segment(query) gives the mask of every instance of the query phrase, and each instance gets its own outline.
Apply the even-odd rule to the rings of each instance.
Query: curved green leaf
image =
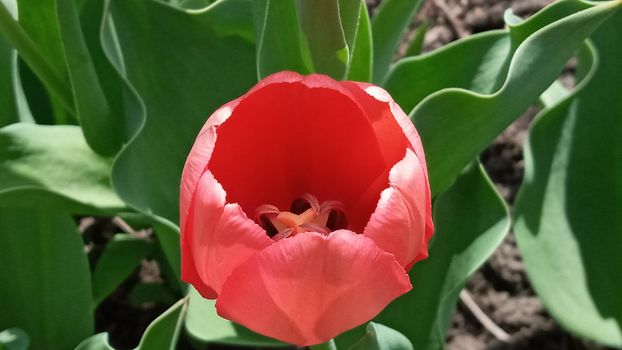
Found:
[[[421,0],[383,0],[372,19],[372,30],[374,47],[373,68],[373,76],[372,83],[379,84],[382,82],[390,66],[403,34],[411,21],[413,16],[418,10],[423,1]]]
[[[257,72],[260,79],[277,72],[284,70],[296,71],[302,74],[308,74],[314,71],[311,55],[302,33],[297,13],[295,1],[261,0],[256,2],[256,20],[259,24],[257,30]]]
[[[366,334],[354,345],[347,350],[413,350],[412,343],[404,335],[393,329],[378,323],[370,322],[366,328]]]
[[[39,209],[18,209],[3,207],[0,211],[0,243],[2,250],[0,257],[0,286],[0,329],[17,326],[27,332],[30,337],[32,349],[64,350],[73,348],[83,339],[93,333],[93,318],[89,267],[81,238],[72,219],[67,215]]]
[[[100,154],[110,156],[115,155],[121,147],[126,133],[121,132],[123,123],[123,115],[119,109],[113,109],[115,105],[111,106],[100,82],[100,78],[87,47],[76,7],[75,0],[55,0],[56,15],[61,37],[63,41],[62,49],[72,87],[76,113],[86,139],[93,150]],[[89,19],[98,24],[98,17]],[[99,7],[99,12],[103,11],[103,7]]]
[[[150,323],[135,350],[175,350],[184,316],[187,308],[187,299],[181,299],[167,310]],[[86,339],[75,348],[75,350],[115,350],[109,343],[108,338],[108,333],[100,333]]]
[[[502,32],[486,33],[455,44],[438,53],[410,58],[395,67],[387,81],[389,92],[408,91],[416,98],[402,107],[407,108],[419,102],[410,114],[420,132],[425,148],[433,193],[438,193],[448,186],[457,174],[497,135],[529,106],[555,79],[567,61],[585,38],[622,7],[619,1],[601,3],[597,5],[576,0],[557,2],[512,29],[533,33],[518,44]],[[460,67],[475,67],[464,73],[452,68],[456,57],[468,57],[475,53],[464,48],[466,41],[472,49],[484,47],[483,56],[479,56],[483,66],[457,63]],[[409,89],[413,84],[426,85],[452,87],[432,93],[426,87]],[[424,80],[432,71],[436,71],[442,82],[437,84],[432,80]],[[427,70],[420,78],[416,65],[428,65]],[[566,17],[570,8],[578,11]],[[450,56],[450,50],[461,55]],[[580,5],[568,6],[569,1]],[[403,104],[405,97],[397,98]],[[409,75],[405,74],[408,69],[413,72]],[[505,49],[508,55],[502,56]]]
[[[622,48],[619,44],[622,40],[620,28],[622,13],[618,13],[592,36],[599,58],[592,66],[592,70],[572,94],[553,107],[542,112],[531,129],[525,152],[525,178],[517,199],[515,231],[531,282],[549,311],[562,326],[579,335],[610,346],[622,347],[622,300],[620,296],[622,277],[618,267],[622,265],[622,188],[620,184],[622,177],[622,101],[619,90],[622,79]],[[592,58],[583,54],[580,58],[580,67],[590,67]]]
[[[364,1],[360,7],[360,13],[358,19],[358,25],[355,37],[354,42],[351,46],[350,52],[351,56],[347,76],[347,80],[370,82],[372,78],[372,67],[373,51],[371,27],[369,15]]]
[[[0,206],[47,206],[73,213],[87,214],[91,213],[102,214],[116,211],[125,207],[124,203],[113,193],[109,182],[110,162],[94,153],[86,144],[79,128],[75,126],[42,126],[24,123],[16,123],[0,129]]]
[[[0,127],[13,123],[18,121],[18,113],[14,91],[13,76],[13,55],[14,51],[10,44],[0,35]],[[10,3],[4,4],[5,1],[0,1],[0,6],[10,6]],[[11,5],[15,6],[15,2]]]
[[[56,0],[43,0],[35,2],[24,0],[18,0],[19,18],[19,24],[11,31],[15,35],[11,35],[5,30],[15,47],[28,65],[49,91],[49,101],[52,107],[54,120],[58,123],[66,123],[72,121],[75,113],[73,100],[68,79],[67,67],[63,52],[63,44],[56,12]],[[42,97],[36,102],[42,102],[46,99]],[[24,88],[28,90],[28,84]]]
[[[92,277],[94,305],[97,305],[112,292],[140,265],[141,260],[147,256],[153,249],[151,242],[128,234],[116,234],[106,245],[101,255],[94,268]]]
[[[190,288],[188,296],[189,300],[188,309],[185,320],[185,328],[189,336],[199,342],[206,343],[216,343],[237,345],[271,347],[288,345],[276,340],[255,333],[244,327],[222,318],[216,313],[215,304],[215,300],[208,300],[203,298],[194,288]]]
[[[141,339],[139,345],[135,350],[172,350],[176,349],[177,340],[180,332],[182,323],[187,309],[187,299],[181,299],[153,321],[147,328]]]
[[[123,56],[123,67],[116,67],[123,72],[144,103],[144,123],[130,143],[121,151],[114,164],[112,177],[114,188],[127,203],[147,213],[160,215],[174,222],[178,221],[178,207],[179,183],[184,162],[193,142],[206,118],[219,106],[241,95],[256,82],[251,5],[248,1],[228,0],[217,2],[206,9],[196,12],[183,11],[157,1],[128,0],[116,1],[109,3]],[[104,48],[109,57],[115,57],[116,53],[108,45]]]
[[[100,333],[90,337],[86,339],[77,346],[74,350],[116,350],[109,345],[108,338],[108,333]]]
[[[302,31],[305,41],[308,46],[310,54],[313,64],[314,72],[328,75],[338,80],[343,79],[345,76],[350,56],[349,50],[341,20],[340,11],[339,0],[315,0],[311,1],[302,1],[298,2],[299,6],[298,12]],[[349,27],[353,27],[357,23],[350,20],[352,16],[348,13],[346,17]],[[351,11],[349,6],[343,6],[344,13]],[[355,0],[350,0],[351,3],[360,4],[360,2]],[[352,32],[352,28],[348,28],[348,32]],[[359,12],[356,7],[355,14]]]

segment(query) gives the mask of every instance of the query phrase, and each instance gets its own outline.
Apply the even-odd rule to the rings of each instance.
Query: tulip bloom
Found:
[[[216,308],[220,315],[262,334],[297,345],[310,345],[324,342],[373,318],[390,302],[412,288],[407,273],[415,262],[427,257],[427,244],[433,232],[430,193],[422,143],[411,121],[384,90],[371,84],[346,81],[340,83],[324,75],[303,76],[290,72],[281,72],[265,78],[243,96],[224,105],[211,116],[200,132],[186,162],[182,175],[180,201],[182,265],[182,279],[191,284],[206,298],[217,298]]]

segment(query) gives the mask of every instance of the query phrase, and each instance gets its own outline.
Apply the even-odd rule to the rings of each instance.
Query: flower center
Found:
[[[293,200],[289,211],[281,211],[275,206],[266,204],[259,206],[256,210],[255,220],[267,233],[273,240],[277,241],[297,234],[303,232],[311,231],[326,234],[339,229],[346,229],[348,224],[346,216],[343,210],[342,202],[336,201],[326,201],[320,204],[315,196],[309,194],[306,194]]]

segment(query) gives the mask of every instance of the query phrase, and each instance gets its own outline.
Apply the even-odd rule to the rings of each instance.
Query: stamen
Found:
[[[328,235],[331,231],[325,226],[324,226],[310,222],[306,223],[304,223],[298,226],[306,229],[308,229],[306,230],[324,234]]]
[[[307,193],[302,196],[293,200],[290,208],[291,212],[285,211],[280,211],[277,207],[270,205],[261,205],[256,210],[255,221],[265,230],[269,237],[276,241],[304,232],[312,231],[327,234],[335,230],[347,228],[347,219],[341,202],[332,200],[324,202],[320,205],[316,197]]]
[[[317,214],[320,210],[320,205],[316,197],[308,193],[305,193],[299,198],[294,199],[290,208],[290,211],[295,214],[300,214],[304,212],[311,207]]]
[[[271,238],[276,242],[282,239],[287,238],[294,232],[294,230],[290,228],[289,228],[280,232]]]

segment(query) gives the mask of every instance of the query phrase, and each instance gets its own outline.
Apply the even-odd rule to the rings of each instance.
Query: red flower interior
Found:
[[[312,81],[323,77],[309,76],[302,82],[270,84],[246,95],[227,120],[218,127],[216,144],[208,167],[227,193],[227,202],[240,204],[248,217],[255,218],[255,209],[264,204],[272,205],[282,211],[289,211],[294,201],[307,193],[316,197],[319,202],[330,201],[341,202],[350,229],[361,233],[376,205],[382,190],[388,186],[388,172],[403,156],[409,143],[400,127],[392,116],[387,105],[367,95],[357,87],[345,85],[328,88],[310,87]]]

